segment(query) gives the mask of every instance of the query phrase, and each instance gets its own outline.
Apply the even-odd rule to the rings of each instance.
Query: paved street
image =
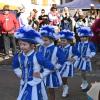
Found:
[[[6,65],[11,63],[9,62],[4,61],[3,64],[0,65],[0,100],[16,100],[16,98],[18,94],[19,83],[19,79],[16,77],[11,68],[11,65]],[[87,100],[87,98],[86,93],[83,93],[80,88],[81,81],[80,77],[80,73],[78,72],[77,72],[74,78],[70,79],[69,78],[70,90],[70,94],[68,98],[66,99],[67,98],[63,99],[61,97],[61,92],[62,92],[61,88],[56,90],[56,97],[57,99],[55,100]],[[92,73],[88,73],[87,75],[88,77],[89,83],[96,81],[100,81],[100,72],[99,63],[100,65],[99,60],[97,63],[96,61],[98,60],[98,56],[95,57],[97,58],[93,60],[94,70]],[[100,55],[99,56],[100,58]]]

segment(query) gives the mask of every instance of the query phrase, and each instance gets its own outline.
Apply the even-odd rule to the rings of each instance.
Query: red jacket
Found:
[[[92,28],[93,34],[94,32],[94,37],[92,39],[95,43],[100,44],[100,18],[98,19],[96,19],[91,28]]]
[[[1,17],[2,15],[0,13],[0,34],[1,32]]]
[[[2,34],[6,34],[6,33],[10,34],[14,33],[15,30],[19,28],[19,25],[15,15],[11,13],[7,14],[8,15],[1,14],[0,21],[1,26],[2,30]]]

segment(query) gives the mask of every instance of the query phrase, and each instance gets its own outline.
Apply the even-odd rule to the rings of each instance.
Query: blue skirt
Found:
[[[61,86],[62,84],[62,79],[59,71],[54,71],[56,72],[53,72],[46,77],[44,81],[45,82],[45,86],[48,88],[57,88]]]
[[[90,71],[88,72],[92,71],[91,61],[89,60],[81,59],[81,58],[74,63],[74,67],[80,70],[85,71]]]
[[[34,81],[30,81],[28,82],[23,84],[21,87],[18,98],[16,99],[19,100],[48,100],[47,94],[46,91],[45,86],[42,80],[41,82],[37,84],[33,84],[36,83]]]
[[[66,62],[60,71],[61,77],[73,77],[74,73],[74,65],[70,63],[69,64],[67,63]]]

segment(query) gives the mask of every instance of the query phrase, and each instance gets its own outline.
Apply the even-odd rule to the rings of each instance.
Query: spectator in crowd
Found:
[[[95,19],[97,16],[97,12],[94,4],[90,4],[90,13],[93,17],[93,14]]]
[[[87,93],[88,96],[88,100],[100,100],[100,82],[94,82],[96,83],[92,83],[92,85],[90,89]]]
[[[26,10],[24,6],[23,6],[21,7],[20,8],[20,14],[18,18],[20,27],[26,26],[30,25],[28,23],[28,16]]]
[[[84,14],[84,13],[81,9],[78,14],[79,14],[77,19],[76,22],[76,27],[75,25],[76,29],[77,29],[83,26],[88,26],[87,20],[85,15]]]
[[[0,52],[3,52],[4,47],[3,42],[3,37],[1,33],[2,32],[1,23],[0,21],[0,41],[2,44],[0,44]],[[1,16],[2,15],[0,11],[0,20],[1,20],[2,17]]]
[[[89,12],[87,16],[88,20],[88,26],[90,26],[91,28],[91,26],[94,22],[97,16],[97,12],[95,8],[95,6],[96,5],[92,4],[89,6],[91,7]]]
[[[75,13],[73,17],[75,21],[77,21],[79,17],[79,14],[83,11],[81,9],[77,9],[76,8]]]
[[[16,44],[15,39],[13,35],[14,32],[17,28],[18,30],[19,25],[15,15],[14,14],[10,12],[9,5],[5,5],[3,8],[3,14],[1,14],[0,25],[1,23],[1,31],[3,36],[4,44],[4,48],[6,56],[5,59],[8,59],[10,55],[10,46],[12,42],[13,49],[12,47],[13,54],[16,50]]]
[[[38,17],[39,21],[39,27],[41,27],[41,26],[49,24],[48,15],[45,14],[45,9],[42,9],[41,11],[41,15]]]
[[[83,11],[80,9],[79,9],[77,18],[74,31],[75,31],[76,35],[75,33],[76,37],[76,41],[79,41],[80,39],[77,33],[77,30],[81,27],[88,26],[87,20],[86,16],[85,16]]]
[[[98,52],[100,52],[100,17],[96,19],[94,23],[93,23],[91,27],[94,34],[94,38],[93,36],[92,41],[96,44]]]
[[[21,14],[22,12],[23,14],[23,10],[24,6],[20,6],[21,7],[18,7],[16,12],[16,16],[18,19]]]
[[[74,20],[70,15],[69,10],[66,6],[63,10],[63,14],[61,22],[61,29],[64,29],[72,31],[74,28],[75,21]]]
[[[59,26],[60,22],[60,16],[58,12],[56,7],[51,7],[50,12],[48,16],[49,17],[50,25],[57,26]]]
[[[35,9],[34,9],[30,12],[30,16],[28,17],[28,21],[29,25],[31,25],[34,29],[38,30],[39,26],[39,23],[37,19],[37,12],[39,12]]]

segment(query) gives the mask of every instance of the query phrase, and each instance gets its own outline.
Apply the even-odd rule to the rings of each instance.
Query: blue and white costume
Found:
[[[33,50],[32,50],[26,54],[23,52],[19,53],[21,54],[16,54],[13,59],[13,63],[12,64],[14,71],[17,76],[21,78],[21,82],[20,86],[21,84],[19,95],[17,99],[18,100],[48,100],[47,94],[46,93],[45,86],[43,81],[46,76],[51,72],[49,71],[54,69],[54,66],[47,60],[46,60],[42,54],[38,52],[36,52]],[[22,29],[19,29],[17,34],[15,35],[17,39],[22,39],[20,40],[26,41],[32,43],[36,43],[37,41],[35,39],[37,36],[39,39],[38,34],[34,33],[35,31],[30,30],[30,29],[26,31],[23,27]],[[41,74],[41,78],[37,78],[33,76],[33,73],[36,72],[41,72],[42,67],[40,66],[44,66],[43,68],[43,72]]]
[[[91,42],[87,41],[83,42],[76,43],[76,49],[77,47],[80,54],[80,58],[75,62],[75,67],[83,71],[92,71],[91,62],[90,58],[91,59],[94,55],[95,57],[96,51],[95,45]],[[89,37],[93,36],[93,35],[89,27],[82,27],[77,31],[80,33],[78,33],[80,37]]]
[[[41,46],[39,49],[39,51],[43,53],[46,58],[50,61],[52,61],[50,62],[54,65],[55,69],[52,73],[47,76],[45,80],[45,83],[48,88],[56,88],[62,85],[62,81],[59,70],[62,65],[64,64],[65,60],[65,56],[62,50],[54,45],[54,43],[49,44],[51,45],[45,46]],[[54,35],[54,31],[53,30],[55,29],[50,26],[44,26],[41,30],[41,34],[43,37],[47,37],[50,38],[55,39]]]
[[[66,61],[60,72],[62,77],[72,77],[74,72],[74,64],[73,63],[75,62],[72,62],[68,59],[74,58],[76,61],[79,55],[78,51],[77,50],[74,46],[72,46],[69,44],[67,45],[64,47],[62,47],[62,49],[64,52],[66,56]],[[59,33],[62,40],[62,38],[68,40],[72,40],[74,37],[74,33],[68,30],[63,30]]]

